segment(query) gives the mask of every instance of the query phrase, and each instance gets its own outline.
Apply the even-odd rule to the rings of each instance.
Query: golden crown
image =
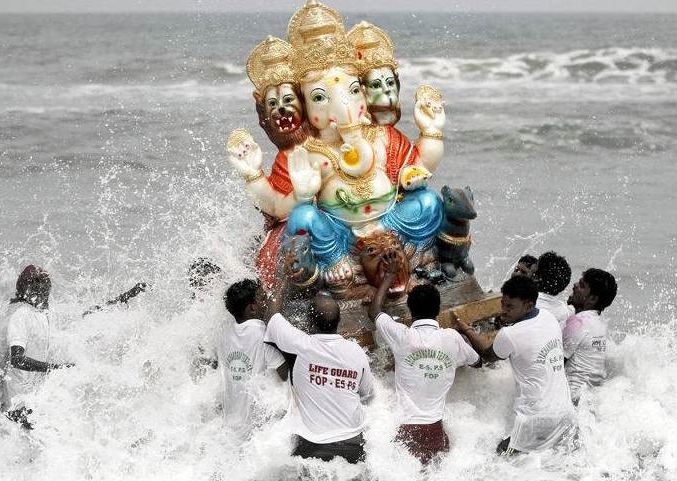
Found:
[[[267,39],[257,45],[251,53],[247,61],[246,68],[249,77],[260,95],[264,95],[267,88],[271,86],[275,86],[285,83],[295,83],[295,78],[291,63],[292,59],[292,48],[290,44],[281,39],[270,36]]]
[[[347,34],[348,38],[355,47],[357,51],[359,69],[361,74],[373,69],[383,67],[388,67],[394,70],[397,68],[397,63],[394,58],[394,46],[392,41],[385,31],[378,27],[365,21],[362,21],[351,29]]]
[[[290,19],[288,27],[288,38],[294,50],[292,65],[299,80],[308,72],[316,70],[325,70],[334,66],[352,66],[357,67],[357,58],[355,49],[346,36],[342,17],[338,12],[314,0],[309,0]]]

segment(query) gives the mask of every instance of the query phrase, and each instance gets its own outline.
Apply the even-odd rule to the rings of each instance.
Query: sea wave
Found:
[[[602,83],[629,83],[633,84],[652,83],[677,82],[677,50],[650,48],[612,48],[575,50],[561,53],[547,52],[530,52],[514,54],[504,57],[478,58],[451,58],[429,57],[400,60],[400,74],[442,80],[483,81],[513,81],[517,80],[540,81],[564,81]]]

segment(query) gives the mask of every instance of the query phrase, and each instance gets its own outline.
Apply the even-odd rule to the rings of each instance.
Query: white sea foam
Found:
[[[245,71],[244,67],[230,62],[218,62],[213,65],[222,70],[226,73],[232,75],[244,75]]]
[[[493,58],[443,58],[435,57],[411,59],[401,59],[400,64],[400,71],[404,74],[423,79],[427,78],[442,81],[502,81],[513,82],[517,81],[560,82],[565,81],[603,83],[660,83],[677,81],[677,50],[634,48],[612,48],[589,50],[576,50],[562,53],[546,52],[528,52]]]

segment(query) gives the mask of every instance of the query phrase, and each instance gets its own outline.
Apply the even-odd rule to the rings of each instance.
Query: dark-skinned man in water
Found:
[[[382,310],[385,299],[399,269],[396,255],[387,254],[382,257],[387,270],[368,311],[369,316],[376,324],[376,328],[394,354],[395,364],[395,379],[400,426],[395,440],[401,442],[425,465],[436,456],[449,450],[449,440],[443,425],[445,413],[446,396],[454,381],[456,368],[464,366],[481,367],[481,358],[454,329],[441,329],[436,319],[440,311],[440,295],[435,286],[427,284],[414,287],[408,295],[407,303],[412,319],[411,328],[397,322]]]
[[[558,322],[551,313],[535,307],[538,296],[538,289],[534,281],[524,276],[516,276],[506,281],[502,286],[501,315],[502,327],[492,341],[481,336],[470,326],[458,318],[452,319],[452,326],[465,336],[485,361],[490,362],[509,358],[516,384],[515,419],[511,435],[498,444],[497,453],[507,455],[550,448],[574,430],[574,413],[564,369],[564,357],[561,332]]]
[[[28,418],[32,411],[26,404],[27,399],[43,381],[47,372],[64,367],[72,367],[72,363],[60,364],[49,362],[49,338],[50,332],[48,308],[51,289],[51,281],[47,272],[37,266],[29,265],[21,273],[16,284],[16,294],[9,302],[15,308],[9,317],[6,332],[6,341],[9,348],[9,363],[4,378],[4,392],[3,409],[9,419],[21,424],[27,429],[34,428]]]
[[[263,320],[266,312],[266,297],[260,281],[246,279],[233,284],[227,289],[224,299],[227,310],[233,315],[235,322],[224,326],[216,347],[217,357],[214,364],[220,368],[224,386],[222,402],[225,422],[228,427],[242,439],[247,439],[251,433],[251,429],[262,422],[266,416],[259,415],[255,398],[252,394],[255,390],[255,384],[265,382],[264,377],[267,370],[276,370],[280,379],[286,381],[288,375],[284,357],[277,349],[263,342],[266,326]]]
[[[606,378],[606,364],[607,320],[601,315],[604,310],[611,305],[617,294],[617,284],[613,275],[603,270],[595,268],[591,268],[582,273],[581,277],[574,285],[568,302],[575,310],[575,314],[567,319],[563,333],[563,341],[565,361],[565,369],[571,392],[572,400],[577,406],[582,392],[586,386],[599,386]]]
[[[267,318],[268,323],[264,341],[278,348],[284,355],[290,370],[289,377],[292,395],[292,424],[296,441],[291,455],[328,461],[336,457],[341,457],[354,464],[365,460],[363,431],[365,422],[362,404],[371,398],[373,389],[373,378],[366,354],[358,344],[343,338],[337,331],[340,320],[339,305],[329,294],[321,291],[310,301],[308,311],[309,326],[313,333],[308,334],[291,325],[280,312],[283,301],[288,292],[286,277],[269,302]]]

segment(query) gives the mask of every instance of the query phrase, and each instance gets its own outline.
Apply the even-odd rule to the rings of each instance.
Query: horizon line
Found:
[[[435,9],[407,10],[394,9],[390,11],[376,10],[362,10],[344,9],[343,12],[366,14],[376,13],[383,14],[433,14],[437,13],[460,14],[532,14],[575,15],[598,14],[623,15],[677,15],[677,10],[663,10],[639,11],[622,10],[618,11],[604,10],[569,11],[565,10],[544,11],[540,10],[444,10]],[[289,10],[276,9],[260,11],[248,10],[229,10],[173,9],[165,10],[122,10],[118,11],[108,10],[94,10],[78,11],[56,10],[36,11],[0,10],[0,13],[16,15],[83,15],[92,14],[96,15],[135,14],[197,14],[201,15],[214,14],[254,14],[285,13]]]

